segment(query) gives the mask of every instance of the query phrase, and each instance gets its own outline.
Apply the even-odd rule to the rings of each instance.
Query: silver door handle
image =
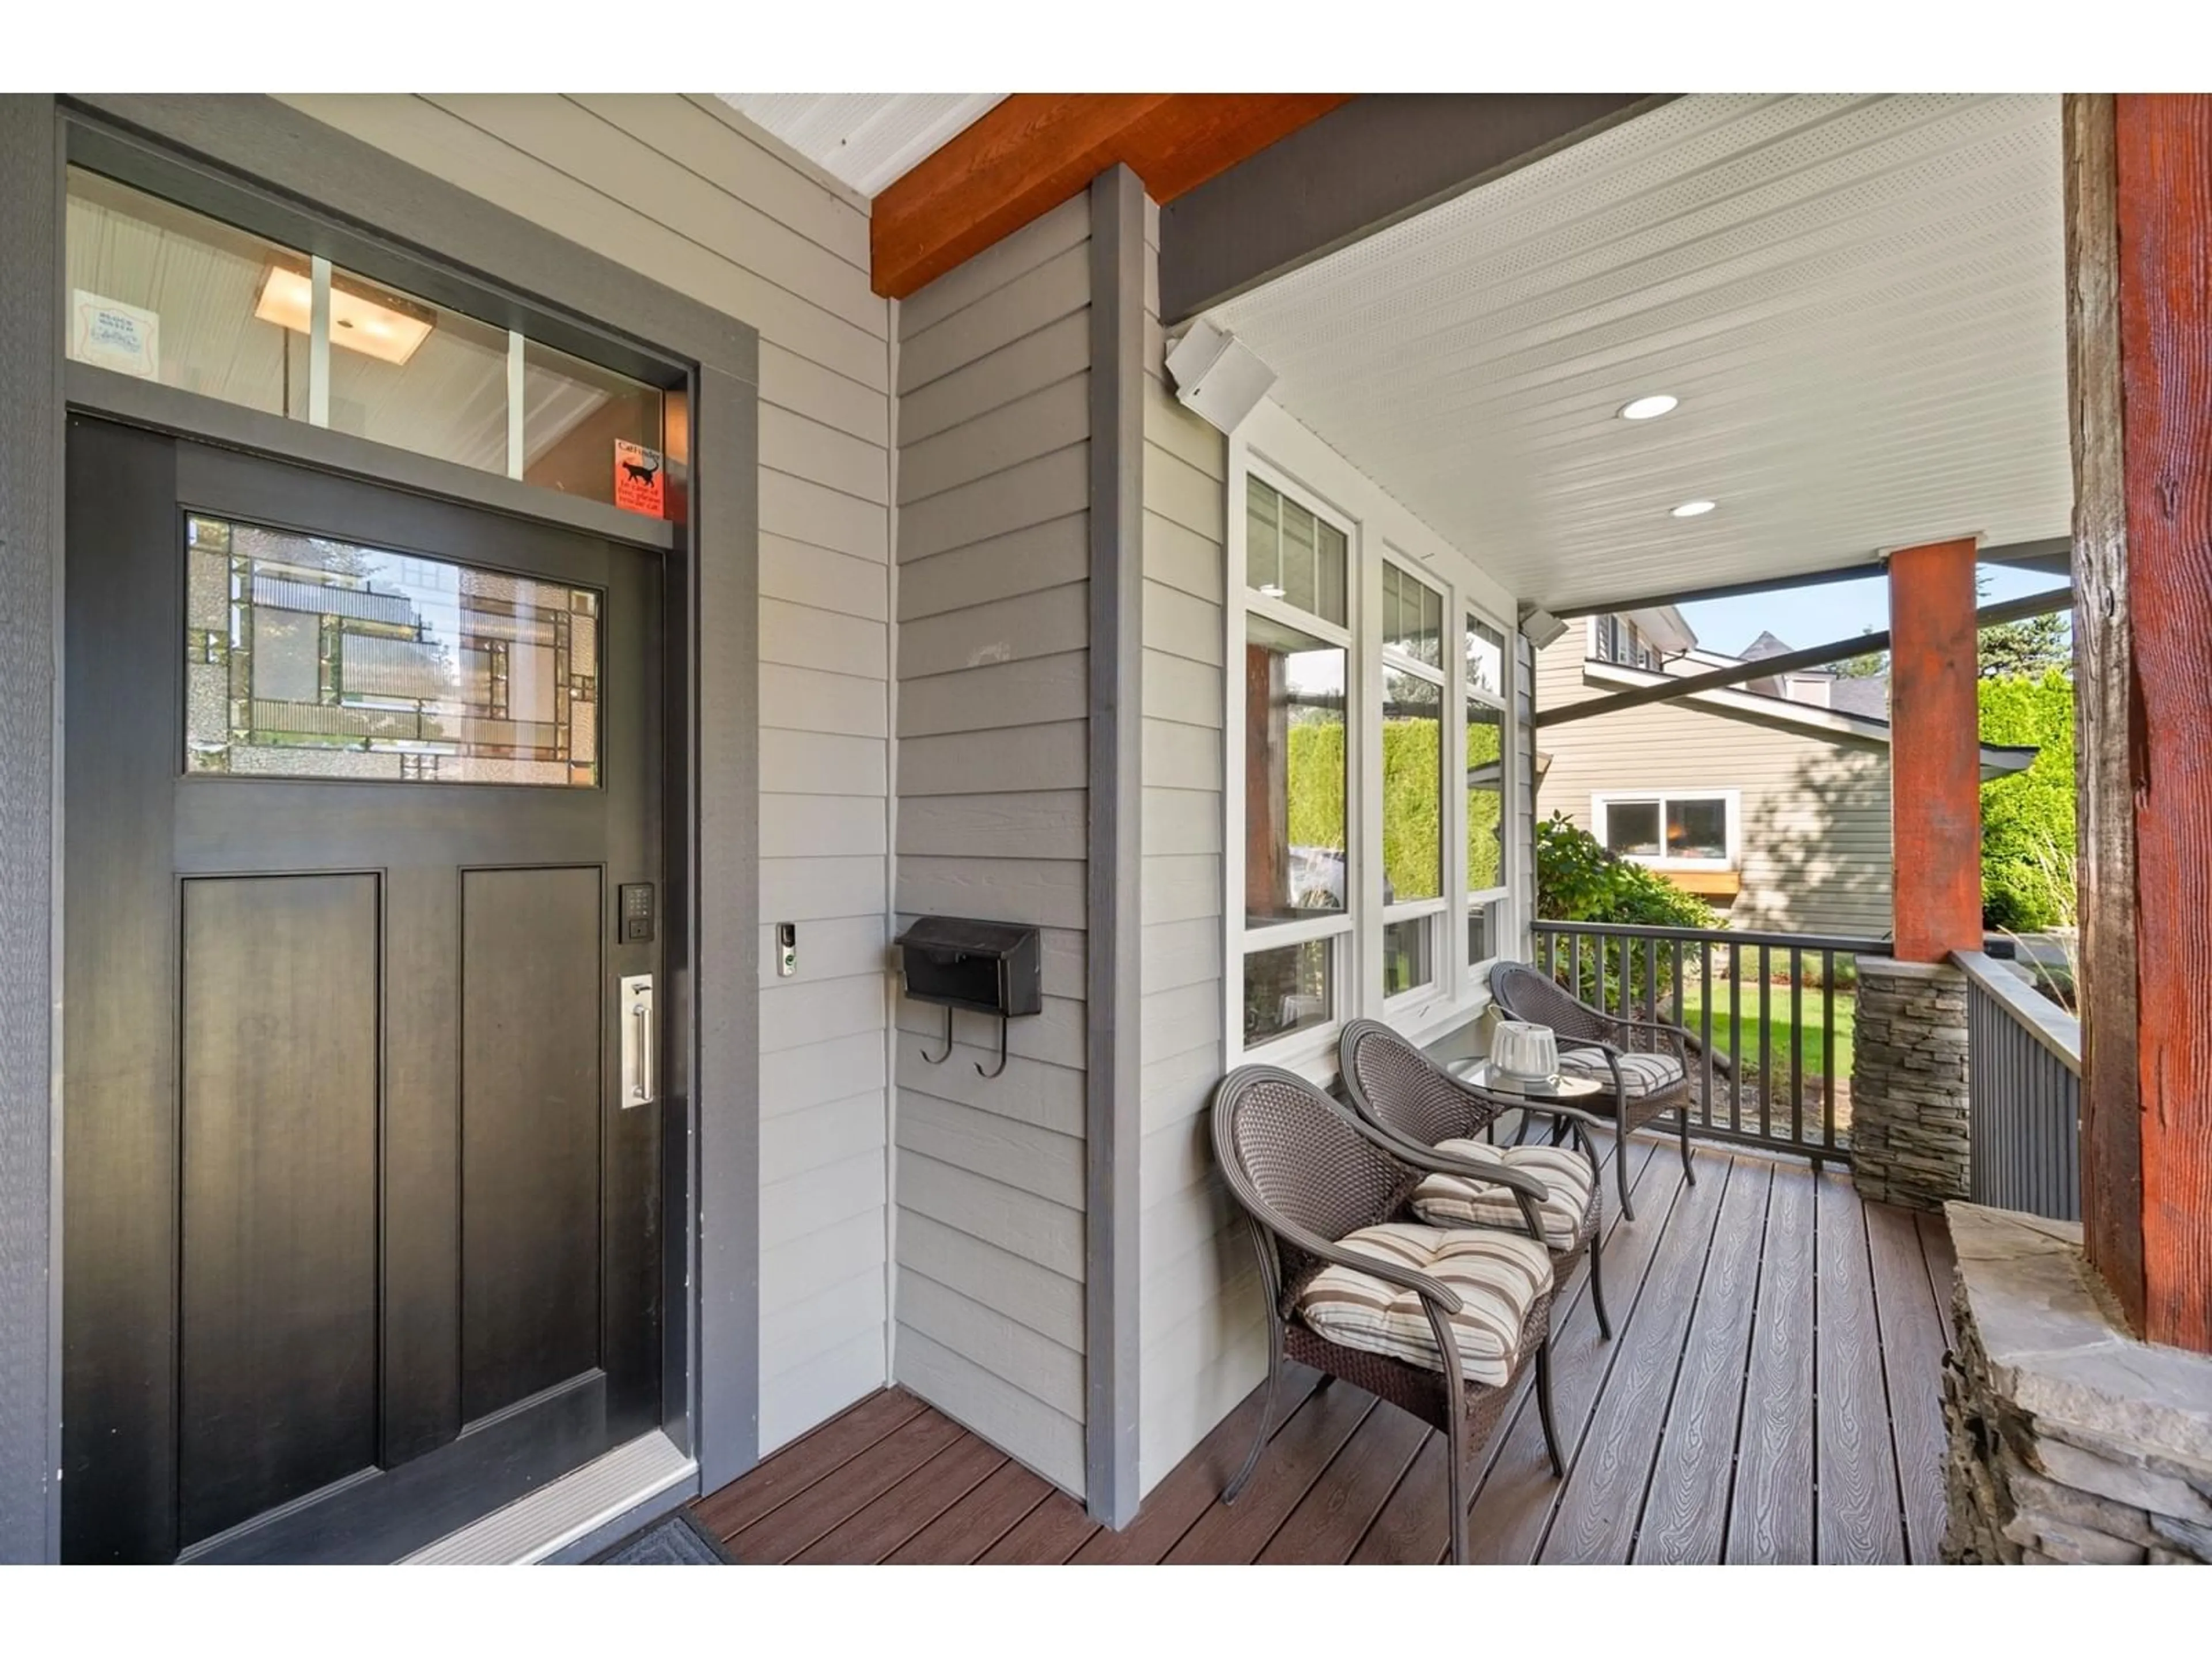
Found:
[[[619,981],[621,1037],[621,1081],[623,1109],[650,1103],[654,1097],[653,1060],[655,1043],[653,977],[649,975],[624,975]]]

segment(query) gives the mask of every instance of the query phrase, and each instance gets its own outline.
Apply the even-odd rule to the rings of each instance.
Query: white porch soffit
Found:
[[[2059,104],[2055,96],[1784,97],[1688,95],[1406,221],[1215,308],[1211,313],[1278,372],[1275,399],[1522,597],[1563,608],[1832,570],[1893,547],[1980,530],[1990,546],[2067,534],[2072,501],[2066,398]],[[1662,392],[1682,399],[1673,414],[1635,423],[1615,416],[1630,398]],[[1715,513],[1675,520],[1669,509],[1696,499],[1719,502]]]
[[[863,196],[876,195],[1001,100],[1005,94],[734,94],[716,95]]]

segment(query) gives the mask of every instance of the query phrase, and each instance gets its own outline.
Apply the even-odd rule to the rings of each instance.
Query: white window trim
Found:
[[[1336,1077],[1336,1040],[1351,1018],[1377,1017],[1416,1042],[1433,1040],[1470,1021],[1488,1005],[1487,964],[1465,963],[1468,905],[1504,901],[1501,950],[1525,933],[1517,878],[1524,853],[1507,834],[1503,885],[1474,896],[1466,891],[1466,789],[1442,766],[1443,896],[1382,907],[1381,749],[1381,570],[1386,557],[1443,596],[1443,642],[1442,672],[1419,665],[1443,688],[1444,754],[1464,754],[1468,693],[1464,648],[1454,648],[1468,615],[1480,616],[1503,634],[1503,696],[1475,695],[1503,713],[1504,808],[1510,827],[1516,811],[1521,740],[1515,702],[1517,645],[1516,598],[1480,566],[1442,539],[1320,439],[1269,401],[1264,401],[1229,440],[1226,477],[1224,713],[1224,1016],[1228,1066],[1251,1060],[1281,1066],[1325,1084]],[[1243,926],[1245,866],[1244,686],[1242,667],[1249,614],[1258,613],[1337,643],[1338,630],[1322,620],[1247,591],[1245,486],[1255,476],[1345,532],[1347,553],[1347,783],[1349,914],[1249,930]],[[1243,959],[1248,951],[1340,933],[1334,1016],[1327,1024],[1246,1049],[1243,1033]],[[1431,944],[1437,979],[1387,1000],[1382,994],[1384,921],[1434,915]]]
[[[1592,793],[1590,812],[1593,832],[1601,847],[1607,843],[1609,808],[1615,804],[1658,803],[1662,837],[1667,805],[1674,801],[1723,801],[1725,811],[1727,854],[1721,860],[1625,854],[1619,855],[1656,871],[1733,871],[1741,869],[1741,788],[1684,788],[1657,790],[1615,790]]]
[[[1501,632],[1500,690],[1495,695],[1470,683],[1464,674],[1463,642],[1460,680],[1460,735],[1455,754],[1464,754],[1466,705],[1472,700],[1498,711],[1502,716],[1500,766],[1501,815],[1510,825],[1516,811],[1520,746],[1515,719],[1517,664],[1516,629],[1474,602],[1462,602],[1455,620],[1462,635],[1470,617],[1486,623]],[[1507,925],[1498,929],[1491,954],[1466,966],[1467,974],[1486,987],[1489,969],[1499,961],[1528,919],[1516,916],[1513,902],[1521,860],[1534,851],[1520,848],[1510,833],[1504,838],[1499,884],[1486,889],[1462,891],[1453,949],[1462,961],[1475,910],[1504,901]],[[1463,780],[1457,791],[1462,849],[1469,832],[1466,823],[1466,790]],[[1466,867],[1463,854],[1458,873],[1463,885]]]

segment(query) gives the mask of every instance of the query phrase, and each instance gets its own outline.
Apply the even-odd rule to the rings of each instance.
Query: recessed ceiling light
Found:
[[[1671,516],[1679,519],[1687,519],[1704,515],[1715,510],[1717,503],[1710,500],[1694,500],[1685,502],[1671,510]]]
[[[1679,398],[1668,394],[1652,394],[1638,398],[1623,405],[1617,412],[1620,418],[1632,421],[1640,421],[1658,417],[1673,410],[1678,406]]]

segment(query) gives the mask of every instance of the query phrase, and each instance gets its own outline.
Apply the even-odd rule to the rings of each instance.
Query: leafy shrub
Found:
[[[1984,921],[1987,927],[2024,933],[2068,925],[2075,913],[2075,806],[2074,686],[2063,672],[2053,669],[2039,677],[1986,678],[1978,683],[1980,738],[1986,744],[2037,746],[2039,752],[2027,770],[1982,786]]]
[[[1590,834],[1557,811],[1536,828],[1537,908],[1540,919],[1711,929],[1724,924],[1706,902],[1677,887],[1650,868],[1611,854]],[[1582,963],[1580,982],[1571,987],[1584,1001],[1599,1002],[1602,988],[1611,988],[1602,1000],[1618,1007],[1624,966],[1629,976],[1626,990],[1632,1006],[1657,1006],[1671,988],[1671,953],[1656,950],[1647,963],[1644,951],[1609,939],[1601,951],[1589,951]],[[1644,984],[1647,969],[1656,975],[1656,983]]]
[[[1562,813],[1556,812],[1536,829],[1537,908],[1540,919],[1707,928],[1722,926],[1720,916],[1704,900],[1685,891],[1645,866],[1613,855],[1588,831],[1577,827]]]

